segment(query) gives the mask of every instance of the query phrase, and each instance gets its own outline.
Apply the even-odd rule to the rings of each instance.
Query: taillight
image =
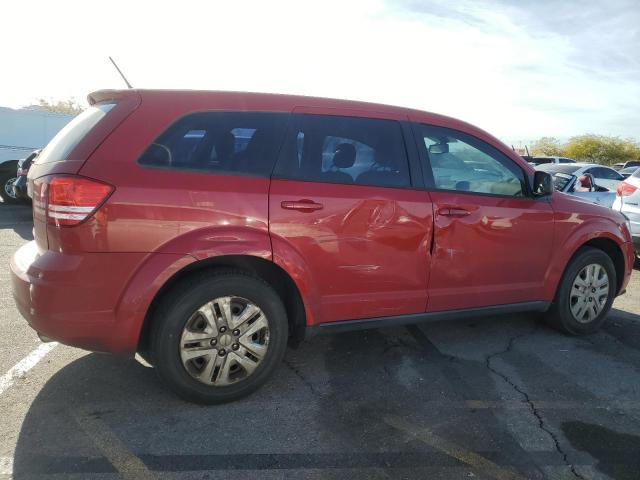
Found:
[[[628,196],[632,195],[638,188],[631,184],[623,181],[618,186],[617,191],[617,195],[621,197]]]
[[[45,206],[47,222],[59,226],[72,226],[81,223],[89,218],[114,190],[113,186],[84,177],[66,176],[54,176],[47,181],[46,194],[47,201]],[[34,197],[34,208],[36,206]]]

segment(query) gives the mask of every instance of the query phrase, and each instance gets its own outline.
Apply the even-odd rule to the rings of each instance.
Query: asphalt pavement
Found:
[[[577,339],[558,333],[528,314],[444,322],[317,337],[287,352],[285,361],[269,383],[247,399],[220,406],[204,407],[182,402],[162,387],[152,368],[136,360],[92,353],[60,345],[47,351],[17,312],[11,294],[7,263],[13,250],[31,238],[31,213],[29,207],[0,205],[0,283],[0,478],[192,479],[399,479],[640,479],[640,272],[635,272],[627,294],[617,299],[607,325],[597,334]]]

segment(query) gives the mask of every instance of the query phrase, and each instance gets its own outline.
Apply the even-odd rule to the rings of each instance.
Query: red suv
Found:
[[[535,170],[496,138],[466,123],[417,110],[348,101],[250,93],[127,90],[95,92],[88,97],[91,107],[64,128],[42,152],[28,173],[33,205],[35,240],[18,249],[11,262],[14,296],[22,314],[41,337],[91,350],[144,355],[173,390],[187,399],[205,403],[223,402],[246,395],[262,384],[282,360],[287,343],[314,332],[378,327],[454,317],[533,311],[544,312],[560,329],[573,334],[591,333],[602,324],[615,296],[623,292],[632,272],[633,252],[629,230],[622,214],[552,190],[550,175]]]

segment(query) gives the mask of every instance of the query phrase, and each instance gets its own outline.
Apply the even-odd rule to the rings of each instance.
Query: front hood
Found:
[[[577,200],[599,205],[608,208],[612,208],[616,196],[616,192],[610,191],[603,192],[583,192],[565,193],[562,195],[567,195]]]
[[[612,211],[611,209],[579,196],[572,194],[555,191],[553,194],[554,200],[558,198],[560,202],[570,210],[572,210],[576,213],[585,213],[604,216],[609,216]]]

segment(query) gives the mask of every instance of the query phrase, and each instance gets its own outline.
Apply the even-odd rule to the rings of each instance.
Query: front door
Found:
[[[389,316],[424,312],[426,306],[430,240],[432,231],[432,207],[425,191],[412,189],[402,130],[397,121],[354,117],[295,114],[272,181],[270,191],[270,229],[274,260],[282,265],[296,263],[307,278],[315,323]]]
[[[487,143],[464,133],[444,128],[416,124],[415,130],[422,153],[427,183],[431,185],[435,222],[435,231],[429,290],[429,311],[460,309],[542,300],[545,275],[551,254],[553,239],[553,211],[547,199],[537,199],[529,196],[525,173],[517,163]]]

